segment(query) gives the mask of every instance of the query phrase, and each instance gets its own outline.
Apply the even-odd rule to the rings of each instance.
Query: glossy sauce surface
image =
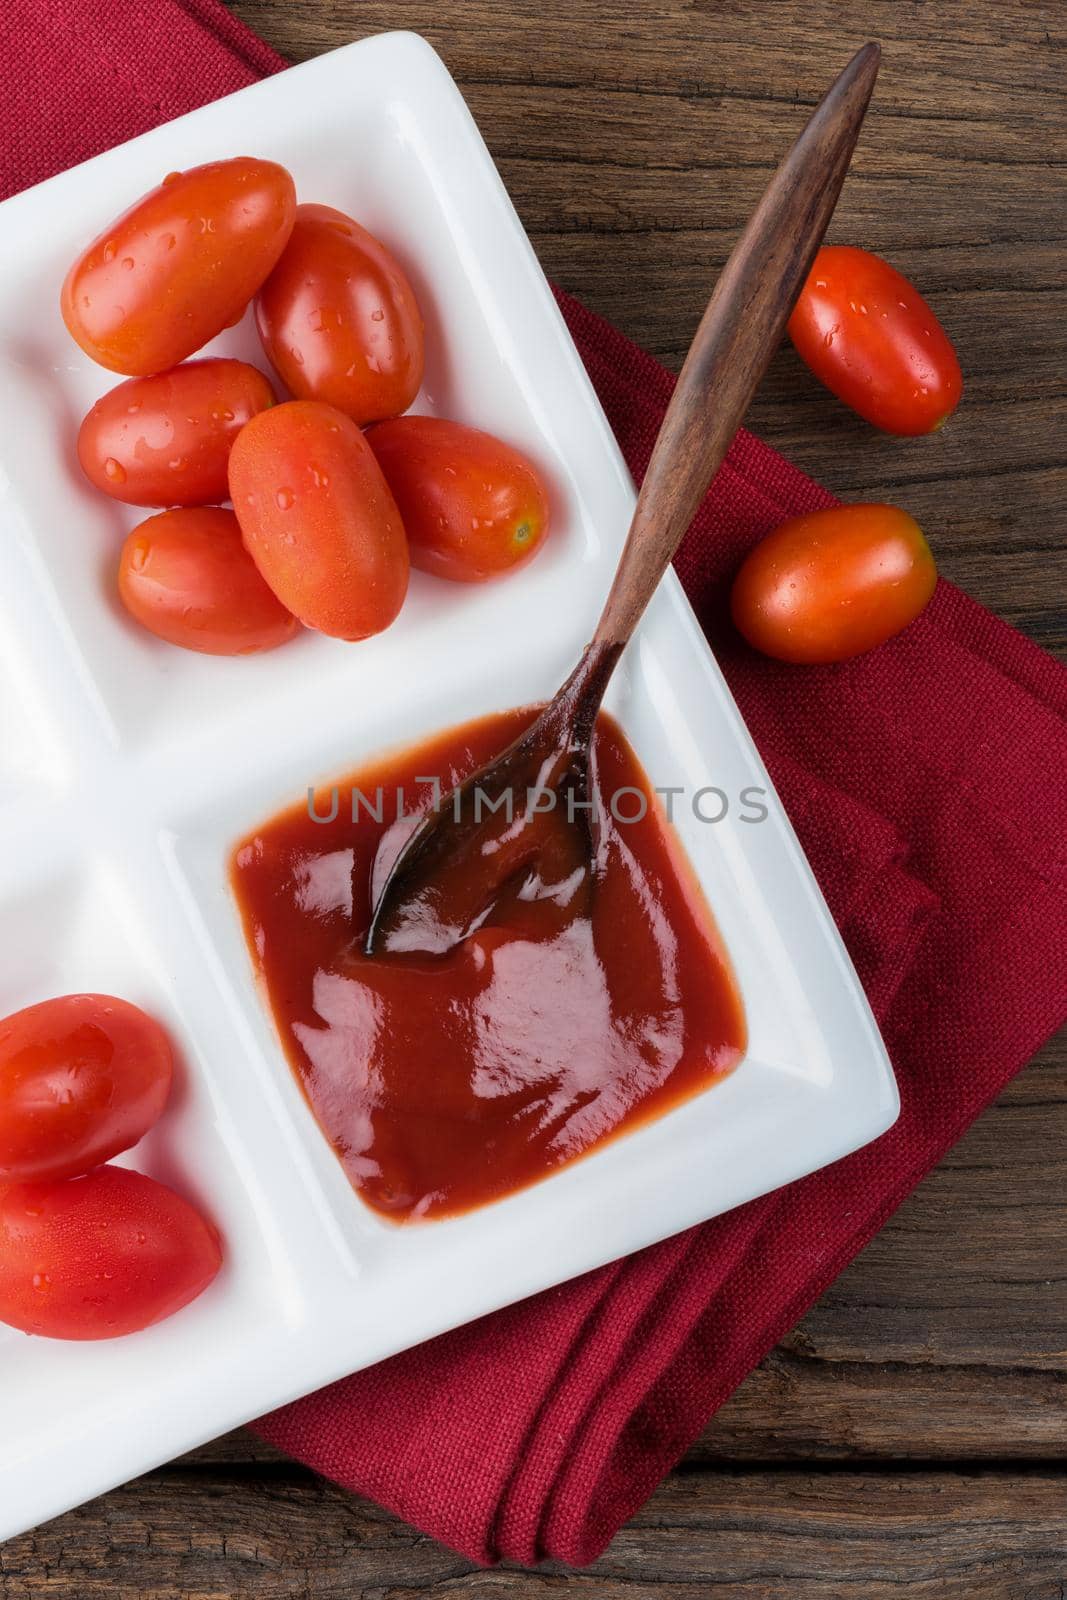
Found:
[[[512,895],[448,953],[362,955],[360,937],[371,920],[373,863],[384,834],[411,826],[397,820],[399,794],[409,817],[433,803],[432,774],[444,793],[515,739],[534,717],[530,710],[497,714],[380,761],[316,796],[315,816],[295,806],[255,831],[232,853],[231,876],[250,948],[285,1048],[319,1122],[365,1202],[396,1220],[455,1215],[526,1186],[616,1134],[669,1109],[734,1068],[744,1052],[745,1030],[740,1001],[707,906],[636,757],[612,718],[600,717],[595,746],[595,788],[602,820],[592,884],[539,884],[535,893]],[[626,818],[642,810],[634,788],[650,798],[643,818],[617,821],[609,802]]]

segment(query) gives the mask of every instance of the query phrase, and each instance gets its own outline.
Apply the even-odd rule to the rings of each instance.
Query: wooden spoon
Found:
[[[612,587],[593,637],[568,680],[520,738],[458,788],[420,822],[400,848],[383,839],[373,873],[374,912],[364,943],[365,952],[444,952],[490,916],[509,895],[528,899],[541,892],[591,893],[596,839],[589,808],[591,743],[597,712],[610,677],[704,496],[778,343],[833,211],[873,89],[881,54],[877,43],[867,43],[840,74],[774,175],[724,267],[687,356],[653,451]]]

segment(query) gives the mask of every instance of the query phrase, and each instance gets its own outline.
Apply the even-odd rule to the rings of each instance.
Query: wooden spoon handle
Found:
[[[688,354],[654,448],[617,573],[594,637],[595,644],[620,647],[627,642],[672,558],[728,448],[781,336],[833,211],[872,92],[880,58],[879,45],[870,42],[859,50],[831,87],[770,182],[723,269]]]

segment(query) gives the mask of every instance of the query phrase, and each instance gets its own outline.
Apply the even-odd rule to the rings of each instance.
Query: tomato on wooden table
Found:
[[[260,413],[242,430],[231,452],[229,470],[231,497],[246,545],[264,579],[285,606],[311,628],[352,641],[380,632],[394,620],[404,600],[409,576],[408,546],[398,509],[362,430],[340,410],[314,401],[292,401]]]
[[[174,173],[110,225],[73,264],[62,289],[61,309],[71,335],[90,357],[111,370],[137,376],[158,373],[178,364],[238,319],[279,258],[292,230],[296,207],[292,176],[277,163],[239,156]]]
[[[104,1165],[81,1177],[58,1183],[15,1184],[0,1192],[0,1321],[27,1333],[68,1340],[99,1340],[133,1333],[168,1318],[200,1295],[215,1278],[223,1261],[218,1231],[190,1204],[167,1187],[138,1172]]]
[[[819,252],[789,321],[788,331],[799,354],[817,377],[840,399],[873,425],[896,435],[922,435],[937,430],[958,406],[964,383],[954,348],[931,309],[910,282],[886,261],[866,250],[844,246],[825,246]]]
[[[938,578],[933,557],[919,525],[903,510],[884,504],[855,504],[831,508],[785,521],[752,549],[739,570],[732,589],[731,606],[735,624],[750,644],[765,654],[787,662],[814,664],[839,662],[869,650],[893,637],[918,616],[932,596]]]
[[[413,402],[422,381],[424,356],[422,319],[414,293],[399,263],[381,242],[345,214],[322,205],[300,205],[289,244],[256,298],[256,322],[267,356],[294,397],[329,402],[361,424],[398,415]]]
[[[36,1181],[65,1179],[84,1173],[136,1144],[161,1116],[172,1083],[172,1050],[165,1031],[155,1019],[125,1000],[102,994],[70,994],[34,1004],[0,1020],[0,1181]]]
[[[276,402],[269,380],[254,367],[234,359],[216,358],[187,362],[159,375],[127,379],[99,399],[83,420],[76,445],[82,470],[97,489],[122,502],[146,506],[207,506],[228,498],[227,466],[230,450],[238,432],[251,417]]]
[[[169,510],[140,523],[128,536],[120,554],[118,582],[120,596],[127,610],[147,629],[168,642],[198,652],[221,655],[243,655],[271,649],[293,638],[299,622],[267,586],[243,543],[237,519],[229,509],[204,507]]]
[[[518,451],[488,433],[452,421],[422,416],[398,418],[370,428],[367,437],[399,508],[409,542],[412,565],[437,575],[461,582],[480,582],[525,564],[541,546],[549,526],[549,498],[535,469]]]

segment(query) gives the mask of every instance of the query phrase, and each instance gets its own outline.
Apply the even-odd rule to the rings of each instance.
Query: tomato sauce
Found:
[[[386,832],[412,826],[398,819],[398,799],[409,818],[434,803],[433,776],[444,794],[515,739],[535,715],[529,710],[493,715],[387,757],[258,828],[234,849],[230,875],[253,957],[292,1068],[351,1182],[370,1207],[398,1221],[459,1214],[531,1184],[618,1134],[665,1112],[735,1068],[745,1048],[741,1003],[708,908],[635,755],[612,718],[600,716],[595,739],[594,794],[599,810],[598,850],[587,893],[548,891],[512,895],[448,952],[364,955],[361,944],[372,914],[374,860]]]

